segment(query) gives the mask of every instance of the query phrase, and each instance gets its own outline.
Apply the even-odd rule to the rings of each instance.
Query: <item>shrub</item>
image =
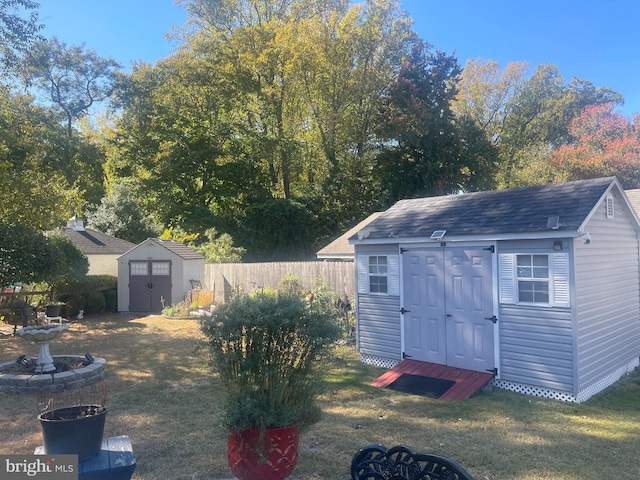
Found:
[[[76,316],[79,312],[80,309],[84,309],[86,304],[86,299],[83,295],[73,294],[74,295],[69,295],[65,297],[60,297],[65,300],[66,304],[66,316]]]
[[[174,305],[170,305],[163,308],[162,315],[168,318],[189,318],[191,309],[189,302],[183,301]]]
[[[117,312],[117,290],[110,290],[105,292],[104,291],[105,305],[105,312]]]
[[[287,294],[273,295],[260,293],[251,295],[240,295],[219,307],[212,317],[202,317],[201,328],[208,340],[212,366],[219,376],[228,394],[224,408],[227,427],[234,432],[254,428],[263,429],[297,425],[302,428],[314,423],[319,419],[320,411],[315,401],[324,384],[320,371],[321,363],[330,345],[341,336],[336,320],[335,309],[324,308],[322,303],[311,303],[299,296]]]
[[[277,290],[284,293],[294,295],[298,295],[305,291],[301,280],[298,276],[288,273],[279,281],[277,286]]]
[[[65,287],[60,289],[59,293],[74,294],[82,294],[91,291],[103,291],[113,289],[113,290],[117,289],[117,277],[109,275],[89,275],[76,282],[69,282]]]
[[[103,293],[95,291],[86,293],[86,297],[85,314],[89,314],[100,313],[104,311],[105,307],[105,298]]]

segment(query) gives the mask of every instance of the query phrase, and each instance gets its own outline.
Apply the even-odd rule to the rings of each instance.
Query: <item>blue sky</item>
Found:
[[[415,21],[414,30],[434,47],[449,53],[456,53],[461,65],[469,58],[493,59],[503,66],[512,61],[527,61],[532,67],[546,63],[556,65],[566,82],[575,77],[590,80],[594,85],[609,87],[623,95],[626,102],[621,111],[628,116],[640,112],[640,1],[632,0],[415,0],[401,0],[402,5]],[[39,0],[40,16],[46,26],[44,36],[55,36],[69,45],[83,44],[103,56],[112,56],[128,69],[132,62],[140,60],[152,63],[171,54],[175,45],[167,41],[164,36],[173,26],[186,22],[186,13],[171,0]]]

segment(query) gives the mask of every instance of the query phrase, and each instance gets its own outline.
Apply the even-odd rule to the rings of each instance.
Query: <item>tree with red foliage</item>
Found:
[[[569,127],[569,133],[574,138],[573,142],[559,148],[552,153],[551,165],[557,172],[556,180],[565,181],[616,175],[624,188],[640,188],[640,115],[636,115],[630,120],[622,114],[613,111],[614,105],[610,104],[588,106],[583,109],[580,115],[572,120]]]

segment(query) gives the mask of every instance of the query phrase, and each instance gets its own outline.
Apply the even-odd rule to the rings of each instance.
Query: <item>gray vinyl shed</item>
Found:
[[[118,258],[118,311],[147,312],[155,313],[162,312],[163,306],[168,306],[182,301],[187,293],[192,289],[194,284],[203,284],[205,259],[202,255],[181,243],[174,240],[165,240],[154,238],[149,238],[131,249]]]
[[[619,182],[612,177],[547,185],[399,201],[352,237],[356,260],[357,345],[362,361],[391,368],[406,358],[465,369],[494,372],[493,385],[522,393],[580,403],[610,385],[640,364],[640,222]]]

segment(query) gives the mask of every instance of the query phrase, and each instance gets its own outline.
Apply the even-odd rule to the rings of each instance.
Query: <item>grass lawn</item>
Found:
[[[456,459],[478,480],[543,479],[584,480],[608,478],[635,479],[640,475],[640,377],[637,371],[586,403],[575,405],[494,389],[462,402],[439,401],[372,387],[368,384],[385,370],[361,364],[352,346],[336,349],[336,359],[327,373],[331,389],[320,399],[325,414],[323,420],[301,435],[299,463],[292,478],[311,480],[348,480],[351,457],[361,447],[369,443],[406,444],[419,451],[437,453]],[[105,436],[130,435],[137,462],[134,480],[173,479],[207,480],[233,478],[226,461],[226,431],[220,423],[219,405],[223,394],[208,367],[206,352],[198,348],[203,340],[197,321],[116,315],[90,317],[72,324],[68,332],[50,344],[53,355],[90,353],[106,358],[110,396]],[[42,443],[36,396],[0,394],[0,454],[29,454]],[[10,361],[23,354],[35,357],[38,348],[17,337],[0,337],[0,362]]]

